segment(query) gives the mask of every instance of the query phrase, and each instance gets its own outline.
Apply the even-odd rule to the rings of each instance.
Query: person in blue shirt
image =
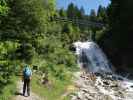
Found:
[[[25,91],[27,91],[27,95],[30,96],[30,84],[32,73],[32,71],[29,65],[25,65],[23,71],[23,83],[24,81],[23,88],[23,96],[25,96]]]

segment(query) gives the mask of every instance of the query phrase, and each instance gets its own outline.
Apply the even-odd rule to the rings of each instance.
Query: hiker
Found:
[[[29,65],[26,65],[23,70],[23,82],[24,80],[23,89],[23,96],[25,96],[25,92],[27,88],[27,95],[30,96],[30,84],[32,73],[32,72]]]

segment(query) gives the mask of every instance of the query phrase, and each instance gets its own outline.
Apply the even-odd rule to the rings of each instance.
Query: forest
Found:
[[[1,89],[0,90],[0,99],[3,100],[3,95],[5,96],[6,87],[7,87],[11,84],[15,84],[14,82],[16,76],[21,74],[21,70],[24,64],[26,63],[32,66],[38,66],[39,73],[35,74],[44,73],[48,73],[49,77],[49,80],[58,80],[57,84],[64,84],[71,80],[71,75],[74,71],[78,70],[76,59],[76,57],[71,50],[71,44],[79,40],[82,41],[87,41],[90,37],[90,33],[92,33],[94,41],[99,44],[119,73],[122,70],[132,73],[133,71],[132,65],[133,65],[132,59],[133,53],[133,38],[132,40],[133,25],[132,21],[133,15],[132,11],[133,9],[133,0],[110,0],[111,3],[106,8],[100,5],[97,12],[93,8],[89,15],[85,14],[84,8],[79,8],[71,2],[66,10],[62,9],[56,9],[56,0],[0,0],[0,85]],[[96,22],[97,23],[102,23],[104,26],[101,28],[96,27],[77,24],[60,21],[56,21],[55,18],[64,18],[79,21],[79,20]],[[15,92],[10,90],[7,92]],[[9,93],[6,92],[8,96]]]

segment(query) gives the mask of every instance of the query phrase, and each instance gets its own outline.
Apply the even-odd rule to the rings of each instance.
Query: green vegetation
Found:
[[[70,91],[67,91],[67,87],[72,84],[71,78],[70,76],[65,80],[56,79],[53,77],[48,77],[51,79],[49,84],[40,84],[42,83],[37,80],[40,80],[40,77],[35,75],[33,78],[32,83],[32,88],[34,92],[44,99],[51,100],[66,100],[64,99],[68,97],[63,97],[64,94]]]
[[[7,5],[5,0],[1,0],[0,3],[0,15],[3,16],[7,14],[9,9]]]
[[[0,94],[0,100],[10,100],[11,99],[12,100],[13,98],[14,93],[15,95],[16,89],[17,79],[14,75],[8,84],[4,84],[6,85],[3,89],[4,90],[0,92],[1,96]],[[2,88],[1,85],[0,86]]]
[[[55,8],[55,1],[53,0],[49,1],[41,0],[8,0],[3,0],[0,4],[1,9],[0,10],[0,43],[0,84],[1,88],[0,92],[3,92],[3,94],[0,94],[2,97],[9,94],[8,91],[15,85],[10,83],[13,78],[14,75],[20,75],[21,68],[24,63],[27,63],[31,65],[35,65],[39,67],[39,70],[43,73],[48,72],[51,76],[52,77],[48,77],[50,82],[52,79],[56,79],[60,81],[54,81],[60,84],[67,81],[68,76],[66,72],[69,72],[76,69],[76,59],[72,52],[69,49],[70,44],[67,44],[73,41],[72,40],[68,38],[74,35],[71,33],[75,31],[71,27],[71,26],[67,29],[69,33],[69,37],[67,35],[67,31],[63,30],[62,25],[64,25],[65,24],[60,25],[59,23],[50,20],[51,17],[58,13]],[[8,87],[8,84],[11,88],[5,88]],[[61,90],[57,87],[60,93]],[[6,89],[7,92],[3,91]],[[61,33],[63,32],[64,34]]]
[[[133,38],[132,40],[133,34],[132,35],[133,29],[133,27],[132,29],[133,23],[131,21],[133,17],[133,13],[131,13],[133,9],[133,1],[131,0],[121,1],[123,0],[111,0],[111,4],[108,6],[107,10],[107,14],[108,18],[107,19],[108,27],[107,27],[105,32],[104,33],[101,37],[99,41],[99,43],[101,46],[105,51],[108,56],[111,60],[115,67],[116,66],[119,70],[121,69],[125,71],[130,71],[132,74],[133,69],[133,64],[132,60],[133,54],[133,48],[132,43],[133,45]],[[131,68],[132,70],[130,70]]]
[[[48,73],[48,78],[52,85],[50,88],[46,87],[42,88],[44,84],[38,83],[40,82],[38,78],[38,73],[36,73],[35,78],[33,76],[33,90],[46,98],[50,100],[55,97],[55,98],[59,99],[59,98],[65,89],[67,85],[71,84],[70,77],[71,73],[77,70],[76,62],[76,58],[73,53],[69,50],[73,42],[80,40],[84,41],[89,39],[89,32],[96,33],[93,36],[95,41],[98,42],[108,55],[111,60],[115,66],[123,66],[125,69],[127,65],[132,69],[132,60],[131,58],[133,54],[132,51],[133,47],[132,46],[133,41],[132,40],[132,31],[133,31],[132,27],[131,18],[133,18],[132,10],[132,6],[133,2],[130,0],[125,1],[115,0],[111,0],[111,4],[107,8],[100,6],[97,13],[92,8],[90,15],[85,15],[83,7],[79,8],[73,4],[69,5],[67,10],[61,9],[56,11],[55,4],[55,0],[1,0],[0,3],[0,88],[1,86],[0,94],[0,98],[5,97],[10,97],[14,87],[14,81],[15,83],[14,75],[18,74],[21,70],[21,66],[25,63],[39,67],[38,72],[44,73]],[[64,22],[57,22],[52,20],[55,16],[60,17],[78,20],[81,20],[105,23],[105,27],[101,29],[96,27],[90,26],[90,27],[79,24],[70,23]]]

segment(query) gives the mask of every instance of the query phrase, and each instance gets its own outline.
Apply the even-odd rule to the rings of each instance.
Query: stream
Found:
[[[80,68],[81,69],[80,72],[75,73],[74,76],[75,76],[74,79],[75,85],[77,89],[77,92],[76,90],[74,94],[73,92],[72,99],[70,100],[133,100],[133,82],[132,80],[122,76],[115,73],[114,67],[109,61],[104,53],[97,44],[91,41],[86,41],[88,42],[75,42],[74,45],[76,49],[75,54],[77,55],[78,61],[77,61]]]

